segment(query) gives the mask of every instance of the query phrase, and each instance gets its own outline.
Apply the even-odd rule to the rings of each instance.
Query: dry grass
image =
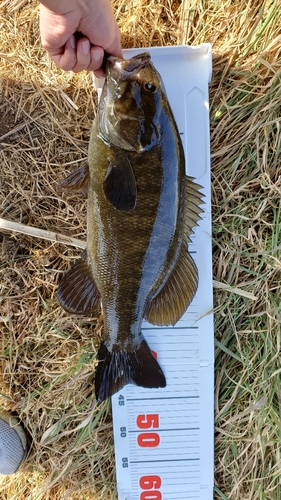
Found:
[[[213,43],[214,59],[213,79],[210,87],[213,200],[214,278],[225,286],[215,288],[216,356],[216,500],[279,500],[281,496],[280,478],[281,474],[280,439],[281,432],[280,347],[281,191],[280,164],[281,134],[281,39],[280,30],[281,8],[279,0],[230,0],[220,1],[170,0],[115,0],[114,4],[124,47],[209,42]],[[100,327],[99,318],[76,319],[62,311],[57,302],[56,289],[58,277],[81,252],[59,243],[55,244],[29,236],[3,231],[1,245],[0,321],[2,382],[1,387],[1,405],[18,413],[32,437],[33,442],[29,459],[17,475],[0,480],[0,498],[12,500],[85,499],[116,499],[110,406],[108,402],[93,407],[93,381],[96,351]],[[89,74],[74,75],[57,70],[41,48],[38,26],[38,4],[31,0],[9,0],[0,2],[0,146],[1,170],[0,175],[1,217],[30,226],[85,240],[85,198],[76,196],[65,197],[57,193],[58,182],[86,159],[90,125],[96,110],[96,97]],[[234,293],[237,286],[245,293]]]

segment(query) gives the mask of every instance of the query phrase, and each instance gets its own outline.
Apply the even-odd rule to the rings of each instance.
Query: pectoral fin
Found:
[[[65,190],[75,192],[82,192],[86,194],[88,193],[89,182],[90,178],[89,173],[89,165],[83,165],[70,174],[67,178],[62,181],[58,186],[59,190]]]
[[[86,316],[90,316],[97,313],[100,308],[100,295],[93,280],[91,270],[87,262],[87,254],[85,250],[82,256],[83,257],[72,266],[66,273],[60,282],[57,293],[59,302],[65,310],[71,313],[84,315]]]
[[[136,181],[133,169],[126,155],[120,155],[110,164],[105,177],[103,185],[104,193],[107,200],[112,204],[115,209],[123,211],[130,211],[134,209],[136,205],[137,195],[137,188]]]
[[[191,302],[196,292],[198,284],[198,270],[191,256],[188,254],[187,245],[190,240],[189,237],[200,218],[202,199],[202,195],[199,191],[202,187],[195,183],[191,177],[186,177],[185,196],[184,230],[183,241],[178,260],[167,281],[148,307],[146,314],[146,318],[150,323],[162,326],[173,325],[180,319]]]

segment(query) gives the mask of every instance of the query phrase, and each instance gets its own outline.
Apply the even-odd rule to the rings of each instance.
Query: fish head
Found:
[[[104,141],[126,150],[140,152],[148,150],[161,140],[161,119],[163,107],[163,95],[165,91],[161,77],[155,68],[147,51],[126,60],[111,56],[106,60],[106,80],[104,85],[98,112],[99,134]]]

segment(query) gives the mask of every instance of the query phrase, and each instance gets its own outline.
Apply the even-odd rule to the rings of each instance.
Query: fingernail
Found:
[[[74,36],[73,35],[69,38],[69,42],[72,49],[75,49],[76,47],[76,41]]]
[[[102,49],[100,48],[93,48],[91,52],[92,59],[94,62],[98,62],[103,59]]]
[[[84,54],[86,55],[89,54],[90,48],[90,43],[87,39],[87,41],[83,41],[81,45],[82,45],[82,49]]]

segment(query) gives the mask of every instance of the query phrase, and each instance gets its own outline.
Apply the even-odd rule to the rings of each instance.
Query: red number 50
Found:
[[[149,414],[145,415],[138,415],[137,420],[137,424],[138,428],[142,429],[157,428],[159,427],[159,415],[157,414]]]
[[[138,415],[136,422],[139,429],[159,428],[159,414],[146,414],[148,415],[142,414],[144,415]],[[160,442],[160,438],[157,432],[148,432],[146,433],[142,433],[138,436],[137,440],[139,447],[148,447],[152,448],[158,446]]]

